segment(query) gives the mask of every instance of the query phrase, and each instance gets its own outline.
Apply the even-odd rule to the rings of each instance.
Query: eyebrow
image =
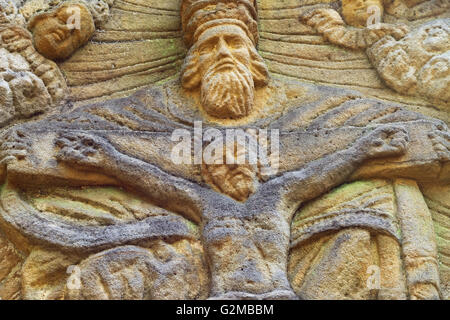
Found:
[[[244,39],[242,39],[242,36],[237,34],[232,34],[228,35],[225,35],[226,38],[230,38],[239,39],[244,41]]]
[[[200,39],[197,43],[197,46],[200,47],[205,44],[220,37],[219,35],[214,35],[214,36],[201,40]],[[225,39],[230,38],[242,40],[244,43],[245,41],[245,39],[243,39],[242,35],[235,33],[233,34],[228,34],[224,35]]]

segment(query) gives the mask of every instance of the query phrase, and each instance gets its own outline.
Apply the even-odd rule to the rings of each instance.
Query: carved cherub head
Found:
[[[384,11],[383,0],[342,0],[342,14],[344,19],[347,24],[352,26],[359,27],[366,27],[371,16],[375,17],[377,15],[381,19]]]
[[[34,40],[34,45],[39,52],[46,57],[53,60],[62,60],[67,58],[75,52],[80,47],[86,43],[95,31],[95,27],[93,18],[89,10],[84,4],[69,2],[62,5],[51,11],[34,16],[29,23],[28,28],[32,31]]]
[[[219,118],[240,118],[249,114],[253,108],[255,87],[267,85],[268,79],[268,71],[263,59],[259,55],[255,48],[258,38],[254,3],[246,0],[224,1],[214,0],[206,1],[184,0],[182,6],[182,17],[185,40],[190,49],[183,66],[181,81],[184,88],[190,90],[200,87],[202,107],[211,116]]]
[[[377,69],[380,75],[386,83],[397,91],[404,94],[424,96],[434,100],[450,101],[450,93],[449,89],[450,83],[450,28],[446,19],[437,19],[426,23],[413,30],[401,39],[397,40],[391,37],[386,37],[367,51],[370,60]]]

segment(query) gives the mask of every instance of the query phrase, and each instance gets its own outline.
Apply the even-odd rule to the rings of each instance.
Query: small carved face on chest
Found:
[[[225,147],[222,156],[215,159],[214,163],[208,164],[204,163],[202,166],[202,174],[203,180],[213,188],[218,191],[229,196],[237,201],[245,201],[257,190],[260,180],[258,164],[251,164],[247,161],[241,161],[245,160],[246,148],[239,144],[235,144],[234,149]]]
[[[77,49],[86,43],[95,31],[95,27],[93,18],[90,12],[85,5],[76,3],[69,3],[59,7],[52,11],[40,14],[32,18],[28,26],[33,35],[34,44],[37,50],[46,57],[53,60],[61,60],[66,59],[72,55]]]

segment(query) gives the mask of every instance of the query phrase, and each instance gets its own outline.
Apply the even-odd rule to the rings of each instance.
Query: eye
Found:
[[[204,45],[199,48],[199,54],[205,54],[210,53],[213,49],[214,48],[210,45]]]
[[[237,49],[245,46],[245,45],[244,41],[240,38],[235,37],[237,38],[232,38],[227,41],[228,46],[232,48]]]
[[[70,16],[66,11],[62,11],[64,12],[59,13],[56,17],[62,24],[66,24]]]
[[[206,54],[210,53],[214,50],[216,46],[215,42],[209,42],[202,44],[199,48],[199,54]]]

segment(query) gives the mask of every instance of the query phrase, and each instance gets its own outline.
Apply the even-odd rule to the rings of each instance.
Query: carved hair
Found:
[[[45,0],[41,1],[35,0],[27,1],[20,10],[20,11],[26,20],[29,24],[30,27],[36,22],[32,21],[37,18],[41,15],[64,5],[71,4],[80,4],[85,5],[92,15],[94,22],[97,27],[107,22],[109,15],[109,11],[115,0]]]
[[[258,41],[257,19],[256,2],[253,0],[183,0],[181,7],[182,26],[183,30],[185,43],[189,47],[193,45],[201,34],[207,29],[219,24],[234,24],[239,26],[247,35],[255,46]]]

